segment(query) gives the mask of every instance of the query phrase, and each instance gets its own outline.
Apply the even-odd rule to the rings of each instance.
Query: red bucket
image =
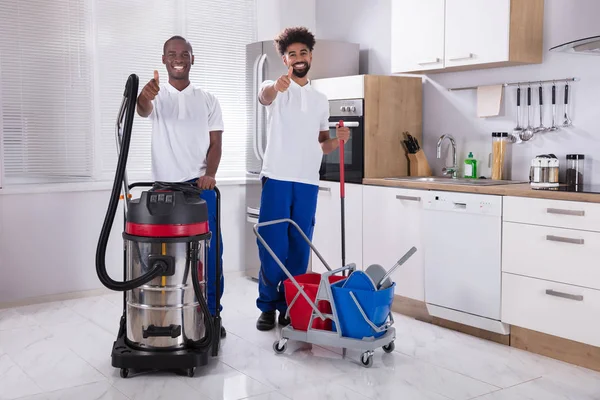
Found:
[[[301,293],[292,307],[289,307],[294,298],[298,294],[298,290],[290,279],[285,279],[284,284],[286,302],[289,308],[289,313],[292,327],[296,330],[307,331],[312,311],[312,307],[306,300]],[[321,274],[315,273],[309,273],[300,275],[294,277],[312,302],[315,302],[318,289],[321,278]],[[332,322],[329,318],[324,321],[317,317],[313,321],[312,329],[328,330],[332,331]],[[331,304],[327,301],[322,300],[316,305],[320,312],[332,314]],[[345,276],[329,276],[329,283],[332,284],[347,278]]]

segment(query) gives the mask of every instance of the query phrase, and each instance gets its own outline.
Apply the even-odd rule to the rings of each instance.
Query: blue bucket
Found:
[[[385,331],[377,333],[364,319],[350,294],[352,292],[369,320],[378,327],[383,325],[386,321],[392,306],[396,284],[394,283],[388,288],[376,291],[370,291],[346,288],[342,287],[344,280],[331,285],[332,294],[340,325],[342,337],[361,339],[371,337],[377,338],[383,336]],[[334,323],[332,331],[336,331],[337,328]]]

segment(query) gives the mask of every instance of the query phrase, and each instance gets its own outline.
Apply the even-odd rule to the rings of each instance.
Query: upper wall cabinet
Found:
[[[446,0],[392,0],[392,72],[409,71],[422,71],[439,69],[444,67],[445,7]]]
[[[444,72],[541,63],[543,51],[543,26],[544,0],[392,0],[392,73],[421,73]]]

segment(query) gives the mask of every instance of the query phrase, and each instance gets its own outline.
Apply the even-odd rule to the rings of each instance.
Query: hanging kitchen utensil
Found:
[[[539,91],[539,114],[540,124],[534,131],[535,133],[539,133],[547,131],[547,129],[543,124],[543,90],[542,85],[540,82]]]
[[[528,103],[527,111],[528,117],[527,115],[528,124],[526,129],[520,133],[520,139],[524,141],[528,141],[529,140],[533,137],[534,133],[533,128],[531,125],[530,117],[531,101],[531,86],[529,86],[527,90],[527,105]]]
[[[563,125],[564,127],[568,127],[572,125],[572,122],[568,115],[569,92],[569,87],[568,82],[565,86],[564,107],[564,120]]]
[[[521,116],[521,90],[520,86],[518,86],[517,91],[517,125],[513,130],[514,134],[517,135],[524,130],[524,128],[520,126]]]
[[[560,128],[556,125],[556,83],[553,83],[552,88],[552,126],[547,130],[552,131],[556,131]]]

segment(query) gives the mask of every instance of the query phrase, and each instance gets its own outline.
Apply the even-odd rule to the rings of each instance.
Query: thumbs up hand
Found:
[[[283,75],[278,78],[274,86],[277,91],[281,92],[285,92],[289,87],[291,82],[291,78],[293,71],[293,69],[291,65],[288,70],[288,71],[287,75]]]
[[[150,101],[154,99],[160,90],[159,83],[159,75],[158,71],[155,70],[153,79],[150,80],[144,87],[140,95],[145,97],[146,99]]]

